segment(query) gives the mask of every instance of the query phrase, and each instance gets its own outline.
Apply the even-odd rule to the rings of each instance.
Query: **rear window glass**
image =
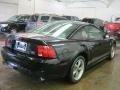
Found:
[[[37,22],[38,18],[38,15],[32,15],[30,18],[30,22]]]
[[[63,20],[67,20],[65,18],[57,17],[52,17],[52,19],[50,20],[54,21]]]
[[[78,25],[76,24],[75,24],[68,22],[57,22],[53,23],[47,24],[46,25],[42,27],[35,30],[32,30],[31,33],[35,33],[45,35],[49,35],[54,37],[63,38],[67,38],[67,36],[73,32],[75,31],[73,30],[76,30]]]
[[[83,22],[92,23],[93,25],[94,21],[91,19],[86,19],[86,18],[81,21]]]

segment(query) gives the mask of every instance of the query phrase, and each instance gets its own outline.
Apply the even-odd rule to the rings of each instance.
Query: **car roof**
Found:
[[[96,18],[82,18],[84,19],[95,20],[99,20],[104,21],[102,19]]]
[[[84,22],[78,21],[73,21],[67,20],[64,20],[60,21],[55,21],[58,22],[68,23],[66,22],[70,23],[77,24],[81,26],[88,25],[92,25],[92,24]]]
[[[18,14],[20,15],[15,15],[18,16],[32,16],[28,14]]]
[[[34,14],[32,15],[44,16],[52,16],[63,17],[55,14]]]
[[[76,16],[75,16],[63,15],[63,17],[78,17]]]

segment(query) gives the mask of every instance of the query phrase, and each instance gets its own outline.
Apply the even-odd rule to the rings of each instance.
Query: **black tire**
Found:
[[[81,79],[85,71],[85,67],[86,67],[85,58],[83,56],[78,56],[74,61],[70,69],[70,72],[68,73],[68,76],[69,76],[69,81],[74,84],[75,83],[79,82]],[[81,61],[80,65],[81,64],[80,66],[82,68],[80,71],[77,70],[77,68],[76,68],[76,73],[78,74],[78,78],[74,76],[74,72],[75,72],[74,68],[75,69],[75,67],[77,67],[77,66],[75,66],[78,62]],[[81,65],[83,65],[82,67]],[[78,74],[79,73],[79,74]]]
[[[110,60],[114,59],[115,55],[116,47],[115,45],[112,45],[110,50],[109,59]]]

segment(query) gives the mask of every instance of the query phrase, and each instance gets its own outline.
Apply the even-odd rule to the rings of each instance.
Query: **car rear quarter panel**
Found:
[[[62,42],[48,43],[51,44],[53,46],[57,54],[57,58],[61,61],[67,61],[71,63],[79,54],[84,52],[87,53],[86,50],[87,52],[86,48],[87,49],[86,47],[79,44],[79,42],[71,41],[62,41]]]

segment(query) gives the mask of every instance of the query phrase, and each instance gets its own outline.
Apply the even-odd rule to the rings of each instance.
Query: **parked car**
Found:
[[[104,26],[106,29],[107,30],[114,36],[117,38],[115,39],[120,39],[120,17],[119,17],[114,20],[116,21],[110,22],[106,22],[104,25]]]
[[[3,63],[14,69],[18,70],[19,71],[23,71],[33,75],[38,76],[43,80],[49,78],[53,78],[64,77],[69,78],[69,80],[73,83],[77,83],[82,77],[86,69],[92,65],[93,65],[109,57],[109,59],[113,59],[115,55],[115,53],[116,41],[109,38],[109,36],[107,35],[96,27],[96,26],[86,23],[71,21],[58,21],[60,22],[56,22],[48,24],[36,30],[34,30],[28,33],[18,34],[14,35],[10,35],[6,40],[5,42],[5,46],[3,48],[1,53],[3,58]]]
[[[96,18],[84,18],[83,17],[82,22],[85,22],[93,24],[102,30],[104,30],[104,21],[100,19]]]
[[[68,19],[68,20],[75,21],[80,21],[80,19],[76,16],[65,16],[67,15],[63,16],[64,17]]]
[[[14,32],[14,33],[19,32],[25,32],[25,30],[26,24],[28,20],[30,17],[30,15],[17,15],[10,17],[7,21],[1,22],[0,23],[0,31],[3,32],[9,33]]]
[[[55,21],[68,20],[65,18],[57,15],[51,14],[35,14],[31,16],[28,23],[27,24],[26,30],[31,30],[37,27],[40,27],[46,24],[46,23],[50,23]]]

